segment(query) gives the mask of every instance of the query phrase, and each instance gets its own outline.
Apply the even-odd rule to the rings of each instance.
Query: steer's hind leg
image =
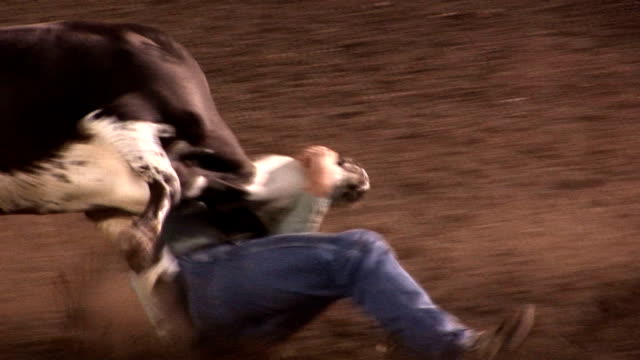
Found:
[[[168,157],[160,143],[159,138],[173,135],[173,128],[169,126],[145,121],[119,121],[116,117],[100,116],[100,112],[96,112],[86,117],[83,123],[87,131],[101,137],[108,143],[114,147],[135,173],[145,180],[149,185],[149,199],[146,206],[138,218],[133,221],[131,225],[120,230],[116,236],[125,253],[128,263],[132,270],[138,272],[148,267],[152,262],[155,241],[159,236],[164,221],[173,203],[179,201],[181,194],[180,181]]]

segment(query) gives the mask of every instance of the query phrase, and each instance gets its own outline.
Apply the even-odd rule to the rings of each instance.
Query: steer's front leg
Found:
[[[150,196],[148,204],[141,216],[133,220],[131,226],[124,228],[117,236],[119,242],[124,253],[129,266],[134,272],[139,272],[151,266],[164,244],[159,243],[159,235],[162,229],[163,223],[172,205],[171,194],[175,192],[164,181],[158,180],[154,180],[149,184]]]
[[[86,130],[100,136],[112,146],[135,173],[143,179],[149,186],[149,198],[146,206],[139,217],[129,222],[128,226],[123,226],[121,218],[115,220],[109,216],[103,216],[103,219],[95,219],[101,215],[94,214],[94,220],[99,221],[99,227],[119,242],[131,269],[138,273],[153,264],[154,248],[160,249],[156,242],[162,229],[162,225],[172,205],[181,199],[181,188],[179,179],[167,155],[160,142],[159,138],[173,136],[174,132],[171,126],[144,121],[123,121],[112,116],[103,115],[99,110],[87,116],[83,121]]]
[[[144,153],[137,157],[129,163],[135,171],[147,180],[149,187],[149,199],[146,207],[140,216],[133,221],[132,226],[126,228],[117,236],[121,245],[130,268],[137,273],[149,267],[157,258],[158,254],[164,244],[157,243],[164,221],[172,206],[180,200],[181,190],[179,178],[161,147],[151,152]]]

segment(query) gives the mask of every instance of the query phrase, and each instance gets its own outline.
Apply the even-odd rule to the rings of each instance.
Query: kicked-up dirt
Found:
[[[385,234],[401,261],[439,304],[475,327],[493,326],[507,309],[522,303],[538,304],[538,326],[516,358],[526,360],[631,360],[640,358],[640,262],[636,259],[640,248],[640,129],[640,2],[632,0],[484,1],[401,1],[327,0],[323,1],[73,0],[33,1],[3,0],[0,4],[0,25],[72,19],[136,22],[156,26],[172,34],[192,51],[208,75],[217,104],[249,153],[292,152],[307,144],[325,144],[359,160],[369,171],[373,188],[364,204],[331,213],[323,230],[336,231],[354,227],[369,228]],[[125,270],[113,244],[109,244],[79,215],[7,216],[0,218],[0,359],[137,359],[192,358],[158,347],[128,285]],[[385,337],[376,324],[347,301],[338,304],[281,348],[276,356],[282,359],[383,359]]]

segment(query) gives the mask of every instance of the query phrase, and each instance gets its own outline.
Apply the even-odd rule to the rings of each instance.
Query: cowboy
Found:
[[[534,323],[534,306],[522,306],[492,330],[477,331],[465,325],[434,303],[427,293],[400,264],[383,236],[373,231],[360,229],[336,233],[316,232],[331,203],[355,202],[369,187],[368,177],[363,169],[351,162],[347,164],[334,150],[320,146],[307,147],[297,158],[282,162],[268,175],[277,183],[289,181],[288,191],[274,191],[279,195],[260,202],[260,206],[249,206],[251,211],[243,212],[237,209],[218,210],[214,213],[202,206],[192,206],[174,211],[168,218],[163,235],[177,259],[180,270],[177,276],[190,322],[198,337],[198,344],[219,354],[235,349],[260,349],[281,343],[339,299],[350,298],[381,325],[401,346],[402,352],[420,359],[460,359],[467,355],[480,359],[495,359],[517,348],[527,336]],[[257,224],[251,232],[247,234],[248,224]],[[291,180],[297,172],[303,175],[296,180]]]

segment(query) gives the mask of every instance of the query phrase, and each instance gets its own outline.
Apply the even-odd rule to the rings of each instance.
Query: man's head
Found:
[[[370,188],[370,183],[368,175],[364,169],[352,159],[347,157],[339,157],[338,160],[337,165],[341,168],[340,177],[336,184],[332,197],[332,199],[335,204],[346,204],[353,203],[361,199]]]
[[[296,157],[298,161],[302,166],[306,179],[306,190],[318,197],[330,197],[334,204],[339,204],[352,203],[360,199],[370,187],[368,175],[365,170],[350,158],[344,157],[337,152],[325,146],[315,145],[304,148]]]

